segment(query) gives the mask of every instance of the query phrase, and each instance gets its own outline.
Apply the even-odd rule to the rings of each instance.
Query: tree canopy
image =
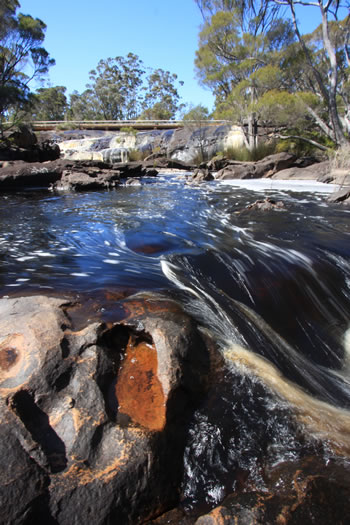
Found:
[[[21,13],[15,14],[20,5],[17,0],[1,0],[0,7],[1,20],[0,25],[0,115],[1,123],[10,116],[14,121],[20,111],[26,109],[32,100],[29,84],[32,80],[42,78],[48,71],[49,67],[55,63],[48,53],[42,46],[45,37],[46,25],[39,19]]]
[[[257,125],[273,126],[298,127],[304,131],[317,128],[320,133],[337,144],[344,142],[349,131],[349,14],[344,20],[338,20],[340,2],[315,0],[248,0],[195,0],[203,16],[203,22],[195,64],[200,82],[211,89],[216,98],[214,115],[218,118],[230,119],[241,126],[245,133],[246,146],[251,149],[257,146]],[[301,35],[295,11],[295,4],[318,7],[321,13],[321,25],[308,35]],[[290,13],[290,20],[286,15]]]
[[[70,117],[77,119],[127,120],[139,118],[146,119],[173,119],[181,107],[177,84],[182,85],[183,83],[177,80],[177,75],[161,69],[149,69],[146,77],[146,69],[141,59],[133,53],[129,53],[126,57],[119,56],[99,61],[95,70],[90,71],[90,83],[82,94],[75,92],[70,96]]]

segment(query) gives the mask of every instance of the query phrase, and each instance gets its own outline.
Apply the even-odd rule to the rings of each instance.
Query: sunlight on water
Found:
[[[190,508],[198,503],[212,506],[238,487],[243,479],[252,478],[256,487],[264,488],[263,465],[298,459],[305,454],[321,454],[325,457],[350,455],[350,227],[348,211],[341,207],[327,205],[323,191],[334,191],[334,187],[302,182],[290,191],[276,181],[249,181],[213,182],[196,187],[185,185],[186,177],[163,176],[151,180],[143,179],[141,186],[123,186],[112,192],[55,194],[41,193],[0,195],[0,286],[2,295],[61,291],[93,297],[101,291],[122,290],[129,294],[141,290],[160,290],[177,299],[198,323],[202,333],[211,338],[220,350],[224,365],[189,425],[184,464],[183,503]],[[282,199],[286,205],[283,212],[256,212],[245,208],[257,199],[256,189],[260,194]]]

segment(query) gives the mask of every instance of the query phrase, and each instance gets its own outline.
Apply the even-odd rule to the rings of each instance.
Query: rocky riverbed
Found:
[[[226,523],[344,524],[349,513],[350,470],[348,355],[350,350],[348,208],[350,192],[347,188],[327,197],[302,185],[300,195],[277,184],[278,179],[345,183],[349,174],[332,172],[329,165],[280,153],[255,163],[239,163],[218,157],[198,168],[177,160],[154,157],[145,162],[113,163],[56,158],[42,162],[3,159],[0,170],[1,221],[0,250],[2,265],[0,311],[0,470],[1,523],[15,525],[96,523],[212,525]],[[262,199],[243,187],[259,181],[265,184]],[[161,175],[172,168],[185,175],[170,177]]]

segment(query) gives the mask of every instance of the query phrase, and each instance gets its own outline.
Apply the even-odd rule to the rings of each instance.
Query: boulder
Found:
[[[37,138],[35,134],[32,129],[27,126],[23,125],[18,127],[20,128],[15,131],[8,136],[8,139],[19,148],[29,148],[38,143]]]
[[[143,163],[144,167],[148,168],[167,169],[173,169],[187,171],[193,171],[193,165],[187,163],[179,160],[167,158],[166,156],[161,156],[157,155],[156,157],[150,156],[145,159]]]
[[[188,182],[190,184],[194,184],[211,181],[214,180],[214,177],[208,169],[196,169]]]
[[[254,163],[232,162],[228,164],[217,173],[215,178],[219,180],[244,179],[248,179],[255,178],[255,172]]]
[[[54,160],[60,158],[60,150],[57,144],[51,140],[42,140],[38,141],[37,137],[30,127],[26,126],[20,126],[17,130],[9,134],[5,140],[0,146],[0,160],[7,161],[21,160],[27,162],[44,162],[50,160]]]
[[[51,189],[57,191],[87,191],[109,189],[114,189],[119,184],[120,174],[119,170],[105,170],[90,168],[88,172],[75,171],[67,170],[63,170],[61,179],[51,186]]]
[[[271,177],[282,170],[291,167],[297,158],[292,154],[284,152],[268,156],[261,160],[256,162],[243,162],[233,161],[227,162],[225,167],[218,171],[216,178],[220,180],[235,179],[246,179],[267,177]]]
[[[347,188],[343,188],[338,191],[334,193],[327,199],[329,203],[341,203],[344,205],[350,205],[350,187],[345,187]]]
[[[330,182],[334,179],[330,175],[330,168],[329,161],[325,161],[310,165],[306,167],[301,167],[295,166],[276,172],[271,178],[275,179],[286,180],[314,180],[320,182]]]
[[[58,163],[54,162],[40,163],[28,163],[21,161],[11,161],[9,162],[3,162],[0,171],[0,191],[8,191],[17,190],[26,187],[43,187],[47,188],[61,178],[62,172],[62,166]]]
[[[73,312],[81,307],[67,298],[36,296],[0,300],[0,429],[2,453],[0,457],[0,492],[3,524],[54,523],[58,524],[85,523],[103,524],[114,522],[132,524],[146,521],[177,505],[181,480],[187,421],[208,387],[209,357],[204,343],[192,320],[185,314],[177,303],[163,296],[146,294],[131,297],[120,304],[120,322],[105,322],[97,317],[75,329]]]

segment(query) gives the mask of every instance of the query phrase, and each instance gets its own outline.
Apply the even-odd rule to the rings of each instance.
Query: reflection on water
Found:
[[[255,484],[259,485],[259,462],[263,456],[273,461],[299,457],[306,449],[300,445],[300,429],[307,426],[314,439],[321,439],[327,454],[350,455],[350,441],[347,437],[350,419],[350,232],[349,211],[339,206],[326,204],[324,196],[317,193],[260,188],[258,194],[247,189],[214,182],[198,187],[187,186],[181,178],[167,176],[147,181],[141,186],[120,187],[117,191],[54,195],[48,193],[0,195],[0,286],[2,295],[47,289],[95,295],[101,291],[114,289],[147,290],[167,289],[181,297],[184,306],[218,341],[229,368],[195,415],[191,425],[185,457],[184,499],[190,507],[205,494],[206,503],[215,504],[249,472],[255,471]],[[280,211],[261,212],[244,210],[245,206],[266,194],[285,202],[285,208]],[[291,406],[297,419],[291,419]]]

